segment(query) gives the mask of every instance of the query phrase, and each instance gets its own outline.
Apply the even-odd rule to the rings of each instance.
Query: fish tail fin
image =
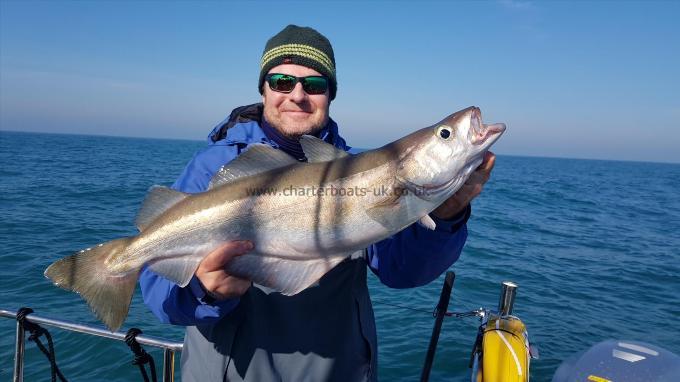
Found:
[[[104,243],[61,259],[50,265],[45,272],[45,276],[49,278],[59,287],[77,292],[84,298],[95,314],[112,331],[119,329],[127,315],[138,277],[140,269],[131,269],[125,272],[114,273],[110,271],[105,261],[113,255],[125,252],[132,238],[121,238]]]

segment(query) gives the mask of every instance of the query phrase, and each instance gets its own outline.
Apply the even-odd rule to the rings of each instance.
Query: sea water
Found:
[[[527,325],[531,341],[539,345],[541,359],[532,362],[531,379],[548,382],[562,360],[607,338],[644,341],[680,354],[680,212],[680,165],[670,164],[500,156],[482,195],[474,201],[468,240],[460,260],[452,266],[456,278],[449,311],[465,311],[497,305],[501,282],[508,279],[519,284],[514,311]],[[101,242],[137,233],[133,223],[137,209],[152,184],[170,185],[203,142],[27,133],[0,131],[0,309],[14,310],[28,305],[40,315],[101,326],[78,295],[56,288],[42,274],[52,261]],[[375,308],[379,342],[379,378],[385,381],[413,381],[419,378],[434,322],[431,312],[438,300],[444,277],[418,289],[396,290],[384,286],[370,273],[368,281]],[[66,378],[75,381],[111,380],[116,381],[141,380],[137,367],[130,364],[133,355],[124,343],[50,328],[54,338],[57,361]],[[478,324],[477,318],[445,318],[430,380],[463,380],[469,371],[467,367]],[[139,327],[145,334],[182,342],[183,328],[160,324],[145,306],[137,289],[124,328]],[[15,322],[0,318],[0,381],[12,379]],[[32,342],[26,342],[25,381],[49,380],[49,363]],[[156,360],[159,374],[163,353],[146,347]]]

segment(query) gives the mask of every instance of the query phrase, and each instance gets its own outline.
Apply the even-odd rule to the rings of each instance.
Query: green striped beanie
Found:
[[[314,69],[329,79],[331,101],[335,98],[337,87],[335,62],[333,49],[329,40],[313,28],[289,25],[280,32],[268,40],[262,55],[258,87],[261,95],[266,74],[274,67],[283,64],[296,64]]]

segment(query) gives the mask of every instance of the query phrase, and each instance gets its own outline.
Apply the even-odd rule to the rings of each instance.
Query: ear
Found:
[[[260,89],[260,93],[262,96],[262,101],[264,102],[267,89],[268,88],[267,83],[268,82],[264,81]]]

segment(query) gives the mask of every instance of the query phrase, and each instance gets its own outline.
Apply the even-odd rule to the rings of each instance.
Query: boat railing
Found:
[[[103,328],[86,325],[68,321],[55,319],[34,314],[30,314],[25,316],[24,320],[34,324],[43,325],[54,327],[61,329],[125,342],[126,337],[126,333],[118,332],[111,332]],[[134,337],[139,344],[151,346],[163,349],[163,382],[170,382],[174,380],[174,373],[175,353],[182,350],[184,344],[177,342],[172,342],[165,339],[141,335]],[[23,382],[24,351],[25,337],[25,329],[21,320],[17,320],[16,331],[14,367],[13,382]],[[0,317],[13,319],[17,319],[17,313],[8,310],[0,309]]]

